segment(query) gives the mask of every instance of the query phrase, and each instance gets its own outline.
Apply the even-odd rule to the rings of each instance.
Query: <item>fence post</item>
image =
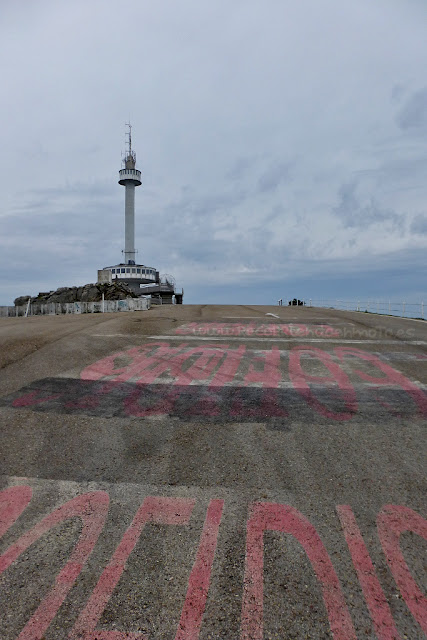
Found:
[[[102,313],[104,313],[104,292],[102,292]]]
[[[389,299],[389,305],[388,307],[389,311],[389,315],[391,315],[391,302]]]
[[[403,317],[405,317],[405,304],[406,304],[404,300],[403,305]]]
[[[421,316],[423,320],[424,318],[424,302],[422,302],[421,305]]]

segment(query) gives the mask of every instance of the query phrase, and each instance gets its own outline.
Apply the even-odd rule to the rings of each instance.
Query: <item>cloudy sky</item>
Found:
[[[1,274],[0,304],[11,304],[15,296],[95,281],[97,269],[121,261],[124,242],[124,190],[117,182],[125,140],[125,122],[131,119],[138,167],[143,171],[143,184],[136,192],[136,241],[138,261],[173,275],[184,290],[186,303],[210,302],[275,303],[278,298],[376,297],[427,302],[427,0],[224,0],[129,0],[125,3],[108,0],[25,0],[0,3],[0,55],[2,59],[0,249]]]

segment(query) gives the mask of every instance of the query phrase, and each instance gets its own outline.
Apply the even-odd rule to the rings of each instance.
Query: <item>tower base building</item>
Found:
[[[158,302],[164,304],[182,304],[183,300],[183,291],[179,292],[176,289],[175,281],[173,277],[168,275],[160,276],[159,271],[152,267],[147,267],[146,265],[121,263],[116,265],[105,267],[98,272],[98,281],[114,282],[116,280],[123,282],[138,296],[151,296],[153,302]]]

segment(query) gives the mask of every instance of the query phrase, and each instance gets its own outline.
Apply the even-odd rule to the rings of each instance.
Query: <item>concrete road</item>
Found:
[[[419,639],[427,635],[427,506],[426,502],[427,330],[426,322],[323,309],[277,307],[186,306],[157,307],[148,312],[62,317],[8,318],[0,321],[1,430],[0,557],[1,589],[0,638],[25,640],[224,639]]]

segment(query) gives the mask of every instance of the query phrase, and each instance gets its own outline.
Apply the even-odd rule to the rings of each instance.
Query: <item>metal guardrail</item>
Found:
[[[378,300],[346,300],[334,299],[324,300],[326,299],[318,300],[310,299],[305,306],[316,307],[330,308],[342,310],[365,312],[383,315],[412,318],[416,318],[425,320],[425,307],[424,302],[413,303],[404,301],[402,302]]]

